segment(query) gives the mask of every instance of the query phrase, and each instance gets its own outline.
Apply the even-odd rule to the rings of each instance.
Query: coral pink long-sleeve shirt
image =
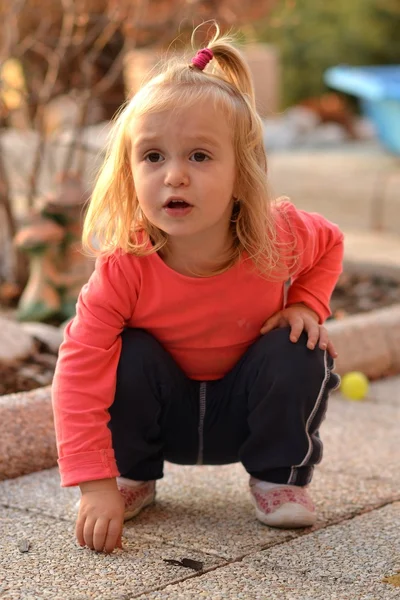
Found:
[[[168,267],[157,253],[141,258],[117,251],[112,257],[98,259],[92,276],[82,289],[78,300],[76,317],[66,327],[64,341],[61,346],[52,388],[54,415],[62,486],[76,485],[86,481],[119,476],[112,446],[108,409],[113,401],[116,383],[116,373],[121,347],[120,334],[125,327],[142,328],[157,338],[190,378],[204,381],[222,378],[257,339],[264,322],[284,306],[284,281],[270,281],[258,275],[250,260],[242,260],[223,274],[205,278],[186,277]],[[329,301],[342,267],[343,237],[337,226],[325,220],[322,216],[301,211],[288,202],[281,202],[275,210],[278,238],[292,248],[298,259],[285,304],[303,303],[318,313],[321,324],[330,314]],[[293,247],[293,232],[296,242]]]

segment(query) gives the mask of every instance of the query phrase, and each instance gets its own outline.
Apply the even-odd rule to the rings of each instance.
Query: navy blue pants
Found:
[[[338,375],[332,373],[333,361],[326,351],[306,349],[307,337],[304,332],[299,341],[293,344],[289,339],[289,328],[276,329],[261,337],[251,346],[229,373],[220,380],[199,382],[188,378],[161,344],[146,331],[131,328],[123,330],[121,354],[118,367],[115,398],[110,410],[110,427],[118,468],[122,476],[136,480],[150,480],[163,478],[163,460],[185,465],[202,464],[214,465],[241,462],[249,474],[261,480],[279,483],[288,483],[303,486],[311,481],[314,466],[322,459],[322,446],[318,429],[325,415],[329,392],[337,387],[340,381]]]

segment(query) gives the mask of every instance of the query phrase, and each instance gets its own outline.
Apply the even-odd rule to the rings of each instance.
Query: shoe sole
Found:
[[[255,508],[256,517],[259,521],[268,526],[285,529],[292,529],[309,527],[315,524],[317,518],[315,513],[309,511],[300,504],[286,503],[280,506],[277,510],[270,514],[266,514],[260,510],[254,497],[250,496],[252,504]]]
[[[140,506],[138,506],[135,510],[131,511],[125,511],[124,516],[124,522],[133,518],[138,515],[141,511],[141,510],[155,502],[155,494],[151,494],[145,498]]]

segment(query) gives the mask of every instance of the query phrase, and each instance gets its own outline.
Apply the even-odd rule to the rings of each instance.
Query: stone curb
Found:
[[[390,307],[379,309],[366,313],[348,316],[341,320],[328,321],[326,325],[333,343],[339,355],[335,362],[335,370],[342,375],[347,372],[354,371],[362,371],[368,378],[375,379],[400,373],[400,305],[396,304]]]
[[[51,385],[30,391],[0,396],[0,480],[12,478],[56,466],[57,456],[53,418],[51,402]]]
[[[12,478],[53,467],[57,464],[57,457],[51,400],[51,385],[31,391],[7,395],[0,397],[0,480]],[[328,321],[327,326],[334,344],[339,354],[336,364],[336,371],[341,375],[350,371],[360,370],[373,380],[400,372],[400,304],[390,307],[347,317],[339,321]]]

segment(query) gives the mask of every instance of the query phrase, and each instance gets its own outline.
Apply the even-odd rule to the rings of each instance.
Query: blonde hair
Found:
[[[129,131],[132,117],[165,110],[178,110],[182,106],[189,106],[205,98],[222,107],[232,128],[237,171],[235,193],[237,200],[234,204],[231,221],[233,242],[229,256],[206,275],[222,273],[237,262],[245,250],[260,272],[266,274],[282,266],[282,254],[277,243],[276,229],[272,212],[272,204],[267,185],[267,164],[263,141],[262,122],[256,111],[254,90],[250,70],[240,53],[232,44],[232,37],[221,34],[216,24],[216,32],[207,47],[212,50],[214,57],[207,69],[202,71],[181,58],[170,58],[157,75],[149,79],[121,111],[116,119],[106,157],[98,176],[85,218],[82,239],[84,249],[92,255],[109,255],[119,249],[140,257],[160,251],[168,243],[168,235],[148,221],[140,209],[130,165],[131,140]],[[96,237],[96,244],[91,240]]]

